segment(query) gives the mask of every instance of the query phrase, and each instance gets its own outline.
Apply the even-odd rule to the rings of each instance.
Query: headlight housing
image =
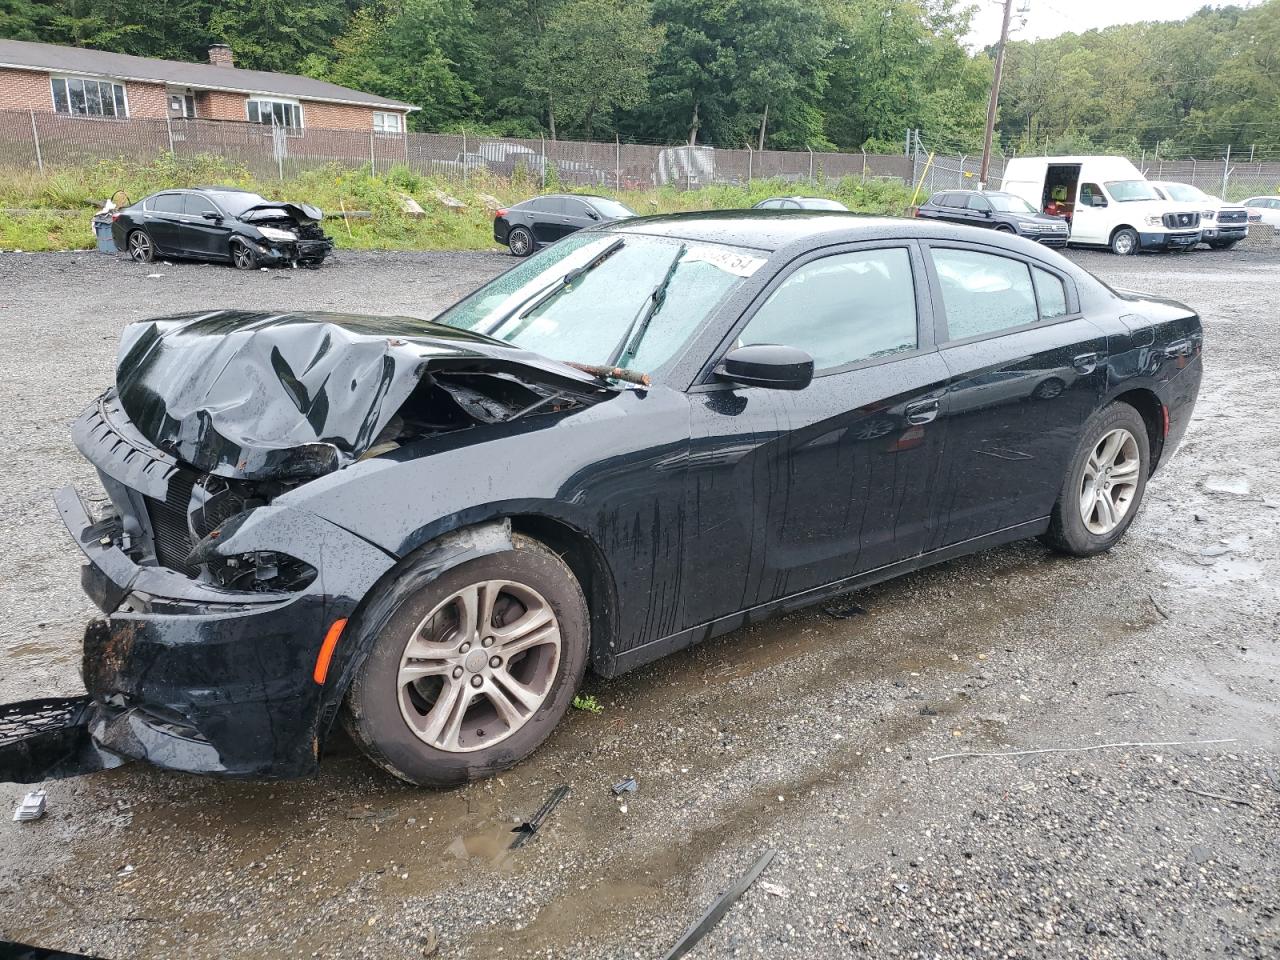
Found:
[[[1202,220],[1211,220],[1215,219],[1215,211],[1211,209],[1202,212]]]
[[[261,234],[266,239],[276,241],[297,241],[297,234],[291,231],[268,226],[262,226],[257,228]]]
[[[1152,215],[1145,218],[1145,223],[1150,226],[1164,226],[1163,216],[1159,215]]]

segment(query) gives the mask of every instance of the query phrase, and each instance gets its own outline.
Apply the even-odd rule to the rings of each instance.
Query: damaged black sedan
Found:
[[[269,201],[252,192],[229,187],[165,190],[112,213],[112,236],[116,247],[136,262],[148,263],[158,256],[225,262],[246,270],[275,266],[319,266],[333,248],[333,241],[322,231],[322,212],[310,204]]]
[[[561,720],[588,666],[608,677],[743,625],[955,556],[1030,536],[1077,557],[1108,550],[1135,520],[1150,473],[1170,457],[1188,425],[1201,378],[1201,322],[1178,302],[1115,292],[1052,251],[1022,239],[933,222],[879,220],[831,212],[689,214],[621,222],[572,235],[489,283],[432,321],[326,314],[214,312],[133,323],[120,346],[116,381],[74,424],[74,442],[99,471],[106,496],[90,506],[70,487],[57,494],[58,509],[87,560],[82,584],[103,613],[84,636],[85,699],[33,704],[64,725],[0,753],[6,778],[50,773],[55,740],[65,773],[136,757],[170,769],[265,779],[312,773],[338,717],[372,761],[411,783],[442,785],[490,775],[528,756]]]

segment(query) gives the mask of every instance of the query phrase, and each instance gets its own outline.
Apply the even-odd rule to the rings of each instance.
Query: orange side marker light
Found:
[[[314,667],[313,678],[317,684],[322,685],[326,682],[327,675],[333,654],[340,637],[347,623],[347,618],[342,618],[334,621],[328,630],[323,641]]]

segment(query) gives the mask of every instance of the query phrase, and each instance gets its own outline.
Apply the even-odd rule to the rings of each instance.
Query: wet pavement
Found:
[[[34,824],[0,823],[0,937],[114,957],[660,957],[714,898],[769,848],[779,854],[691,957],[1272,957],[1280,955],[1280,440],[1279,425],[1280,262],[1259,254],[1203,252],[1156,257],[1072,256],[1110,283],[1184,299],[1205,316],[1206,364],[1202,397],[1184,447],[1150,484],[1142,514],[1113,553],[1086,561],[1063,559],[1033,542],[1014,544],[858,592],[865,613],[837,620],[817,608],[743,630],[610,682],[587,678],[603,713],[573,712],[535,757],[499,778],[450,792],[419,791],[391,780],[337,741],[316,780],[273,784],[223,783],[133,767],[49,785],[49,814]],[[511,262],[495,255],[345,254],[320,271],[242,275],[221,267],[162,265],[143,269],[96,255],[0,256],[0,312],[7,318],[0,400],[0,511],[6,533],[0,551],[0,697],[76,692],[79,628],[92,611],[78,590],[77,556],[47,498],[54,486],[92,481],[67,437],[70,420],[110,378],[120,327],[134,317],[214,306],[347,309],[428,315]],[[511,830],[563,782],[572,790],[535,839],[511,852]],[[28,788],[1,785],[0,806],[11,810]],[[640,787],[620,801],[609,786],[630,775]],[[1072,751],[938,759],[949,754]]]

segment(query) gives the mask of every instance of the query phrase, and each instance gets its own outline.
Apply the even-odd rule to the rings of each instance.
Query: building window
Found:
[[[119,83],[74,77],[51,77],[52,93],[55,112],[69,115],[117,118],[128,117],[127,103],[124,86]]]
[[[196,115],[195,97],[191,93],[169,92],[169,112],[171,117],[176,118],[194,119]]]
[[[298,130],[302,128],[302,119],[300,103],[292,101],[257,98],[247,100],[247,118],[251,122],[281,127],[291,130]]]
[[[380,112],[373,112],[373,128],[375,132],[380,133],[397,134],[403,132],[403,117],[400,113]]]

